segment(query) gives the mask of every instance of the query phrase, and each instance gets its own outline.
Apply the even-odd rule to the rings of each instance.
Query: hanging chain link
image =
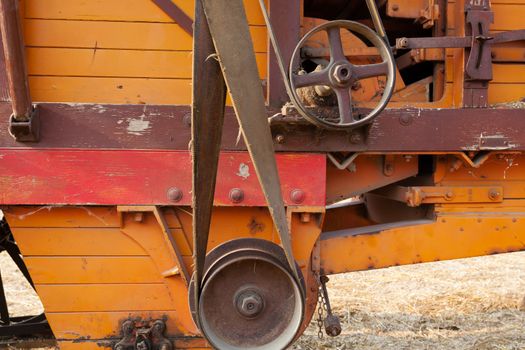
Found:
[[[326,311],[327,307],[322,288],[322,284],[320,283],[319,287],[318,296],[318,307],[317,311],[318,315],[317,314],[318,337],[321,341],[324,337],[324,333],[323,331],[324,325],[324,312]]]

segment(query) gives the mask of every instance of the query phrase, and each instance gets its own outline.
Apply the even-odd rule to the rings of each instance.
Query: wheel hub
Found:
[[[346,62],[339,62],[334,64],[331,70],[330,78],[332,83],[337,86],[343,87],[347,87],[351,84],[353,79],[352,74],[352,67],[350,63]]]
[[[259,292],[255,289],[248,287],[243,287],[239,291],[234,298],[234,302],[237,310],[241,315],[247,318],[253,318],[260,314],[264,307],[264,301]]]

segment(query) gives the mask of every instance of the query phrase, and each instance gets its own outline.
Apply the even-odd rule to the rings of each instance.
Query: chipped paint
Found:
[[[239,166],[239,170],[236,175],[244,179],[245,180],[250,177],[250,170],[248,165],[244,163],[241,163]]]
[[[507,173],[511,168],[519,165],[520,164],[514,161],[516,160],[512,157],[509,157],[505,158],[505,159],[507,163],[507,167],[504,170],[503,177],[506,181],[507,178]]]
[[[151,122],[143,119],[147,116],[143,113],[142,115],[137,118],[131,118],[127,119],[128,125],[127,129],[128,134],[136,135],[140,136],[144,134],[147,130],[151,128],[150,123]]]

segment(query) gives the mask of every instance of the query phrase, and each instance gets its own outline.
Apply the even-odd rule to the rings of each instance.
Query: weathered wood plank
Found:
[[[117,283],[163,283],[163,278],[161,272],[157,270],[151,258],[147,257],[130,256],[126,257],[118,256],[110,256],[106,257],[94,256],[70,257],[72,256],[54,256],[44,257],[31,256],[23,258],[29,270],[34,283],[39,284],[94,284]]]
[[[167,23],[121,22],[94,21],[51,20],[33,19],[27,19],[23,21],[26,46],[32,47],[92,48],[105,49],[165,50],[186,51],[192,51],[192,38],[183,31],[177,24]],[[267,44],[266,27],[252,26],[250,28],[256,52],[266,52]]]
[[[67,19],[86,20],[109,21],[127,21],[150,22],[173,22],[173,20],[169,17],[151,1],[137,0],[70,0],[66,1],[60,0],[26,0],[26,9],[25,14],[26,18]],[[257,0],[245,0],[248,18],[250,23],[262,25],[264,22]],[[194,0],[173,0],[174,3],[189,16],[193,18]]]
[[[192,75],[192,55],[190,51],[155,51],[133,50],[80,49],[58,48],[27,48],[27,61],[29,75],[48,76],[102,77],[163,78],[190,79]],[[266,54],[257,54],[258,70],[263,78],[266,74]],[[147,81],[144,86],[147,90]],[[177,92],[172,90],[172,94]]]
[[[49,285],[39,285],[35,285],[38,294],[43,301],[46,312],[80,312],[84,311],[88,312],[99,311],[161,311],[176,310],[176,306],[171,299],[166,285],[162,284],[91,284]]]

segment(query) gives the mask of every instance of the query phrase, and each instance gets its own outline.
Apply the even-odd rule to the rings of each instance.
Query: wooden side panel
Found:
[[[52,280],[62,284],[82,284],[105,283],[120,283],[124,284],[141,283],[162,283],[162,279],[154,264],[150,258],[146,256],[111,256],[107,257],[93,256],[83,256],[79,257],[69,256],[30,256],[23,259],[30,268],[30,272],[33,280],[36,284],[45,284]]]
[[[29,78],[33,99],[37,102],[58,102],[136,104],[191,104],[191,60],[192,38],[151,1],[137,0],[82,1],[78,0],[69,1],[53,0],[48,1],[25,0],[24,30],[27,49]],[[267,36],[257,0],[245,0],[246,8],[258,61],[259,72],[263,80],[266,75]],[[174,3],[191,17],[193,13],[194,1],[178,0]]]
[[[41,299],[45,301],[45,309],[47,313],[62,312],[80,312],[84,311],[88,312],[97,311],[111,312],[116,311],[146,311],[155,310],[159,311],[168,310],[173,310],[174,306],[168,292],[167,287],[163,284],[150,284],[143,283],[139,284],[74,284],[70,285],[46,284],[40,284],[36,285],[37,292]]]
[[[70,207],[26,207],[12,206],[2,208],[17,240],[46,311],[49,322],[62,348],[89,349],[96,345],[109,349],[120,336],[120,325],[124,319],[139,317],[143,319],[166,319],[168,333],[177,349],[206,347],[190,317],[187,300],[187,288],[181,276],[163,277],[163,272],[176,266],[169,253],[169,248],[153,213],[146,212],[141,216],[126,212],[119,214],[115,208],[86,206]],[[234,208],[219,207],[213,212],[209,250],[226,241],[242,237],[253,237],[279,242],[267,208],[248,207]],[[294,234],[299,238],[294,240],[294,253],[301,267],[305,269],[309,265],[311,249],[320,232],[316,215],[323,212],[322,208],[309,208],[313,216],[309,222],[304,222],[298,214],[289,213]],[[183,260],[191,273],[191,209],[182,207],[165,207],[162,211],[183,256]]]

